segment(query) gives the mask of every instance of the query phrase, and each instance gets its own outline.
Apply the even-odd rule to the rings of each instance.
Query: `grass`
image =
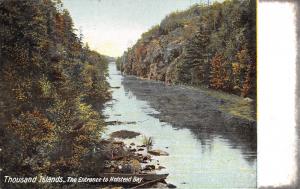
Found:
[[[231,103],[224,105],[220,106],[220,110],[222,110],[228,112],[228,113],[233,115],[239,117],[249,120],[254,121],[256,120],[255,106],[254,103],[248,102],[244,100],[245,101],[240,101],[236,103]]]
[[[224,101],[224,104],[219,106],[220,110],[228,113],[234,116],[253,121],[257,120],[256,119],[256,109],[255,100],[250,99],[250,101],[245,98],[236,95],[230,94],[220,91],[216,91],[212,89],[203,89],[201,88],[203,91],[211,96]]]
[[[226,112],[234,116],[238,117],[252,121],[256,121],[256,104],[255,100],[249,101],[242,97],[232,94],[227,93],[222,91],[217,91],[213,89],[210,89],[206,87],[196,86],[190,86],[182,85],[184,86],[191,89],[198,89],[213,97],[224,101],[224,104],[223,104],[218,107],[220,111]]]
[[[149,149],[153,146],[154,142],[152,137],[148,137],[144,136],[143,135],[142,144],[146,146],[147,149]]]

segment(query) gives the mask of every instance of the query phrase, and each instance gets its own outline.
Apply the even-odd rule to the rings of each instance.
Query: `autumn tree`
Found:
[[[103,103],[110,98],[106,77],[107,62],[102,55],[83,47],[82,42],[76,34],[71,17],[67,10],[64,10],[60,1],[42,0],[29,1],[5,0],[0,2],[0,22],[1,26],[0,35],[0,67],[0,147],[3,151],[1,159],[7,162],[3,168],[3,172],[8,175],[28,176],[41,174],[48,175],[60,175],[83,172],[87,167],[82,166],[84,157],[95,149],[105,125],[100,111]],[[97,108],[92,102],[98,102]],[[22,188],[22,186],[15,185],[14,187]]]
[[[224,64],[225,64],[224,59],[222,56],[223,55],[217,55],[212,59],[211,64],[211,70],[210,75],[211,77],[210,82],[210,86],[215,89],[224,89],[226,86],[226,81],[228,78],[228,76],[225,69]]]

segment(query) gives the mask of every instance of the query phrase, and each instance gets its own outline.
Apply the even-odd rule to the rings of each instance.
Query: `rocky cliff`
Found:
[[[211,5],[195,5],[185,11],[172,13],[162,20],[160,24],[152,28],[141,36],[141,37],[133,47],[128,49],[117,61],[118,68],[125,74],[134,75],[148,79],[163,81],[167,83],[203,86],[225,91],[244,96],[255,97],[256,85],[256,33],[255,0],[244,1],[242,0],[234,0],[221,3],[215,3]]]

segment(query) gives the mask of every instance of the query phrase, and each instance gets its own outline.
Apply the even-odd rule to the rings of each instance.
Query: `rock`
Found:
[[[151,187],[156,188],[158,188],[163,189],[168,188],[167,185],[167,184],[160,182],[157,183]]]
[[[175,59],[176,58],[181,54],[182,48],[182,44],[179,43],[181,42],[177,40],[168,44],[165,50],[163,60],[164,58],[164,62],[168,63]]]
[[[140,147],[145,148],[147,146],[145,145],[139,145],[136,147]]]
[[[137,151],[144,151],[144,149],[142,148],[138,148]]]
[[[177,188],[175,185],[171,184],[167,184],[167,187],[170,188]]]
[[[134,121],[120,122],[122,121],[106,121],[108,122],[104,122],[108,125],[114,125],[129,124],[136,124],[136,122]],[[121,115],[120,113],[119,115]]]
[[[166,169],[166,167],[162,166],[158,166],[157,170],[158,169],[159,170]]]
[[[104,122],[108,125],[119,125],[123,123],[119,121],[107,121],[109,122]]]
[[[134,148],[129,150],[131,151],[129,152],[134,152],[138,151]]]
[[[136,144],[134,143],[129,144],[132,146],[133,146]]]
[[[134,138],[139,135],[140,135],[140,133],[132,131],[124,130],[119,130],[121,131],[117,131],[110,134],[111,137],[116,138],[120,138],[124,139],[128,138],[131,139],[129,138]]]
[[[149,150],[148,153],[152,155],[159,156],[167,156],[170,155],[166,152],[161,150]]]
[[[126,121],[128,122],[123,122],[123,124],[136,124],[138,122],[134,121]]]
[[[244,101],[249,102],[253,102],[253,99],[252,99],[248,97],[244,98]]]
[[[150,170],[150,171],[155,169],[155,165],[146,165],[144,169],[142,170]]]
[[[146,161],[150,159],[148,156],[144,156],[146,157],[143,157],[143,161]]]
[[[178,82],[179,78],[179,71],[177,65],[181,63],[183,60],[183,56],[180,56],[178,57],[171,62],[168,67],[166,73],[165,82],[168,83],[174,83]]]
[[[139,173],[141,169],[141,166],[139,161],[134,159],[133,159],[131,160],[129,161],[131,162],[125,163],[123,164],[118,166],[119,170],[123,173]]]
[[[124,145],[124,142],[122,141],[113,141],[113,144],[118,145]]]
[[[140,172],[141,168],[141,165],[139,161],[135,159],[131,159],[133,160],[130,160],[130,163],[133,168],[134,172],[135,173],[136,173]]]

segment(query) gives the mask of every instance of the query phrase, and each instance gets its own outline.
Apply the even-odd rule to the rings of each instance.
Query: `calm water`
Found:
[[[107,103],[104,111],[104,115],[108,116],[107,121],[119,121],[124,122],[136,121],[136,124],[128,124],[109,126],[106,134],[123,129],[142,133],[142,135],[149,137],[153,137],[154,141],[153,149],[160,149],[169,153],[169,156],[163,156],[155,157],[165,169],[161,170],[160,173],[170,173],[166,181],[175,185],[179,188],[188,188],[192,189],[201,188],[256,188],[256,152],[248,149],[242,144],[233,144],[231,140],[227,138],[228,134],[216,133],[209,133],[211,137],[208,139],[201,137],[206,135],[206,133],[197,133],[187,128],[179,129],[167,123],[163,122],[151,115],[160,113],[149,106],[148,102],[139,100],[128,88],[124,89],[121,81],[127,78],[123,76],[116,69],[114,64],[109,64],[109,82],[112,87],[116,86],[121,87],[113,89],[113,100]],[[134,139],[127,140],[126,143],[134,142],[141,145],[143,136],[140,136]],[[157,84],[154,81],[153,86]]]

